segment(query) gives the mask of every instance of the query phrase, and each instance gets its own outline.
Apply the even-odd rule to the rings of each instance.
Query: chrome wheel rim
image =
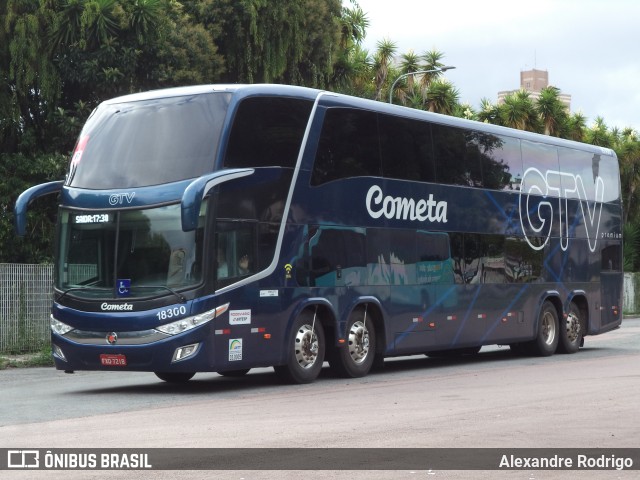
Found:
[[[547,311],[544,314],[542,318],[542,336],[543,340],[546,345],[553,345],[556,335],[556,324],[555,319],[552,313]]]
[[[349,352],[352,359],[356,364],[360,364],[364,362],[369,352],[370,344],[369,332],[364,323],[360,321],[355,321],[349,330],[348,341]]]
[[[577,315],[573,313],[569,313],[567,317],[566,324],[566,328],[567,338],[571,343],[575,343],[579,338],[580,333],[581,329],[580,321]]]
[[[295,356],[298,364],[305,369],[311,368],[316,363],[318,356],[319,346],[318,337],[314,334],[310,325],[302,325],[298,330],[295,337]]]

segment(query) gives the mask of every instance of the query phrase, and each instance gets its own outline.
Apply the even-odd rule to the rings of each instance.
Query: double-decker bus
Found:
[[[557,351],[574,353],[583,345],[584,337],[609,331],[621,325],[622,259],[621,195],[617,157],[612,150],[540,135],[307,88],[278,85],[210,85],[133,94],[104,102],[93,112],[79,136],[65,180],[32,187],[20,196],[15,206],[16,230],[24,234],[28,202],[44,194],[59,193],[53,308],[51,316],[52,347],[56,368],[67,371],[88,370],[148,371],[169,382],[187,381],[198,371],[240,376],[252,368],[272,366],[282,378],[298,384],[314,381],[325,361],[341,376],[362,377],[385,357],[419,354],[438,355],[475,354],[485,345],[509,345],[518,352],[547,356]]]

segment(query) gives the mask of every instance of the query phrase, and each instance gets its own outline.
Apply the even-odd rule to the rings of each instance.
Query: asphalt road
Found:
[[[383,370],[360,379],[335,379],[326,368],[314,384],[299,386],[280,385],[270,369],[257,369],[241,379],[224,378],[214,374],[198,374],[187,384],[178,387],[159,381],[152,373],[80,372],[70,375],[47,368],[0,370],[0,448],[69,448],[236,447],[313,448],[375,447],[440,448],[446,447],[533,448],[640,448],[640,319],[627,319],[619,330],[595,337],[587,337],[585,345],[577,354],[538,358],[513,356],[507,347],[484,348],[474,359],[435,359],[421,356],[387,360]],[[543,479],[638,478],[638,471],[548,471],[532,470],[498,471],[335,471],[316,472],[276,471],[124,472],[0,471],[0,478],[223,478],[227,479],[308,478],[370,479],[375,478],[484,478]]]

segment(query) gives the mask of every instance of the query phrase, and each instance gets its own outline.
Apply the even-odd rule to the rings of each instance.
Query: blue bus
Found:
[[[46,194],[59,194],[54,291],[51,319],[52,350],[56,368],[69,372],[80,370],[148,371],[169,382],[187,382],[197,371],[241,376],[252,368],[273,366],[277,374],[291,383],[313,382],[325,362],[341,377],[362,377],[387,357],[422,354],[433,356],[475,354],[485,345],[509,345],[515,352],[546,356],[558,352],[575,353],[587,337],[616,329],[622,321],[622,218],[618,162],[613,150],[308,88],[279,85],[208,85],[135,94],[105,101],[91,114],[77,141],[65,180],[31,187],[18,198],[15,208],[16,232],[24,234],[29,201]]]

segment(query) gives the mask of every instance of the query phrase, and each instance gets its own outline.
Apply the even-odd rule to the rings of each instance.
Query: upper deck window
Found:
[[[251,97],[242,101],[234,118],[224,162],[224,166],[228,168],[237,168],[279,166],[293,168],[296,163],[313,104],[310,100],[281,97]]]
[[[82,132],[71,161],[67,184],[73,187],[92,189],[131,188],[163,184],[197,177],[212,171],[221,131],[230,97],[227,93],[206,94],[163,98],[116,104],[102,104],[88,121]]]

